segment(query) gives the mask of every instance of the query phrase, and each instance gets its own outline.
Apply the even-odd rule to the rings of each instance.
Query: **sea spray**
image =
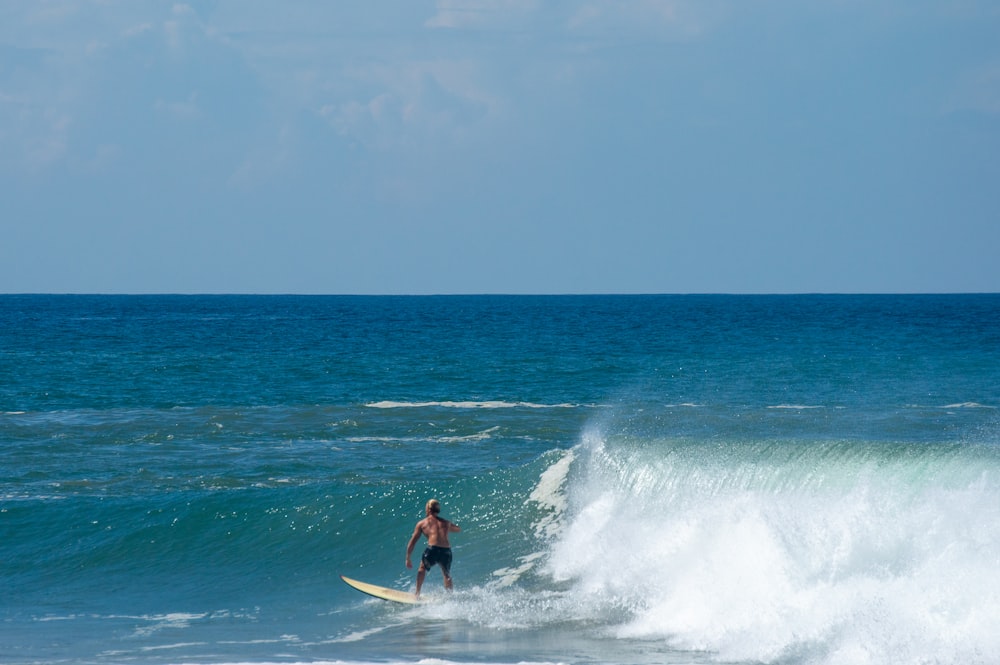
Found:
[[[609,615],[608,630],[620,639],[658,640],[674,649],[707,652],[721,660],[836,663],[985,662],[1000,652],[995,620],[1000,614],[1000,531],[1000,451],[990,445],[921,445],[810,441],[693,442],[619,434],[611,437],[588,436],[579,450],[563,529],[552,544],[545,568],[554,583],[569,584],[583,616]]]
[[[574,450],[554,451],[548,455],[557,459],[542,472],[537,483],[523,504],[525,512],[531,511],[534,516],[532,526],[535,539],[540,542],[547,542],[554,538],[561,530],[563,523],[562,519],[567,506],[565,487],[568,473],[575,458]],[[536,563],[545,556],[545,551],[538,550],[519,556],[517,566],[499,568],[493,572],[495,586],[499,588],[511,586],[535,567]]]

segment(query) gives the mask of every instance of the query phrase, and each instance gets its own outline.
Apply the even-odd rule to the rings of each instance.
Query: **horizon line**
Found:
[[[397,292],[362,293],[306,292],[193,291],[189,292],[153,291],[130,292],[74,291],[27,291],[23,292],[1,292],[0,297],[57,296],[105,297],[321,297],[405,297],[409,298],[432,297],[589,297],[712,296],[948,296],[975,295],[1000,295],[1000,291],[843,291],[788,291],[732,292],[724,291],[656,292],[652,291],[564,292],[444,292],[411,293]]]

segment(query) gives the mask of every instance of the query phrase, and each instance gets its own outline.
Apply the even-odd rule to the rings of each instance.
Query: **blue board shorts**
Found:
[[[434,546],[428,546],[423,553],[421,560],[421,564],[425,570],[430,570],[435,564],[439,564],[446,575],[450,575],[450,568],[452,561],[452,552],[450,548]]]

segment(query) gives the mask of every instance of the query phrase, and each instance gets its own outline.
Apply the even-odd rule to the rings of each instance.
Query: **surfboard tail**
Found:
[[[341,579],[347,584],[353,588],[366,594],[384,600],[406,604],[416,604],[424,601],[424,598],[418,598],[415,594],[399,590],[363,582],[341,575]]]

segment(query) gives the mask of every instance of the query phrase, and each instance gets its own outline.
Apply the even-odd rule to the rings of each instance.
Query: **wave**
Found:
[[[511,402],[497,400],[483,401],[444,401],[406,402],[385,400],[377,402],[367,403],[365,407],[383,409],[406,408],[425,408],[432,407],[462,409],[493,409],[526,408],[536,409],[577,408],[582,405],[568,403],[550,404],[543,404],[523,401]]]
[[[787,404],[781,404],[766,407],[769,409],[778,409],[799,410],[818,409],[825,408],[821,405],[809,405]]]
[[[963,402],[961,403],[957,403],[945,405],[940,408],[947,409],[961,409],[965,408],[972,409],[977,409],[981,408],[988,409],[993,409],[997,407],[982,404],[975,402]]]
[[[540,621],[581,621],[598,624],[617,639],[660,642],[672,649],[706,653],[724,661],[828,663],[983,662],[984,655],[1000,653],[994,618],[1000,615],[1000,534],[990,526],[1000,522],[1000,453],[994,445],[892,445],[845,442],[689,442],[593,432],[542,475],[530,501],[549,509],[535,531],[545,545],[536,558],[525,557],[523,567],[497,571],[504,587],[535,576],[562,594]]]
[[[383,436],[353,436],[345,437],[345,441],[353,443],[414,443],[418,442],[433,443],[453,443],[474,442],[488,440],[501,430],[501,426],[494,426],[484,430],[465,435],[444,435],[413,437]]]

